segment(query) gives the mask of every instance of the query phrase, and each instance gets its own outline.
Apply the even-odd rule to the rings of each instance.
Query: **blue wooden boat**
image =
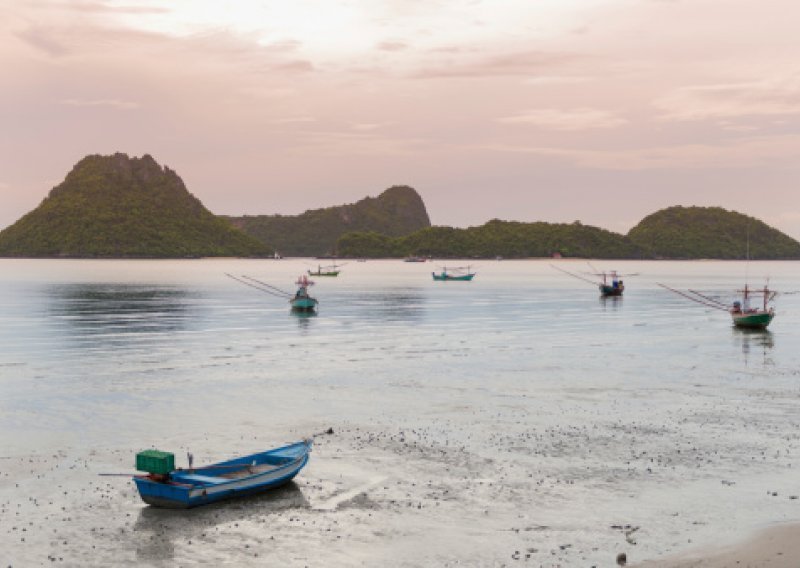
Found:
[[[471,272],[469,266],[466,267],[462,267],[452,268],[442,267],[440,273],[433,272],[432,275],[434,281],[471,281],[477,273]]]
[[[133,476],[143,502],[159,507],[172,508],[189,508],[207,504],[234,497],[255,494],[277,487],[293,479],[308,462],[312,441],[309,439],[286,446],[198,468],[164,470],[163,464],[174,464],[174,455],[157,451],[141,452],[137,457],[137,469],[149,471],[148,475]]]

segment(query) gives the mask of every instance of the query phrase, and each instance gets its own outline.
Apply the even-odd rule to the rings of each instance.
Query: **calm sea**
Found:
[[[311,293],[320,301],[317,315],[293,315],[286,301],[226,278],[226,273],[251,276],[292,293],[294,279],[318,263],[313,260],[243,260],[121,261],[0,259],[0,458],[120,452],[120,465],[140,449],[169,442],[215,459],[249,447],[245,440],[279,444],[324,427],[375,434],[375,448],[368,441],[340,449],[355,461],[361,452],[390,478],[403,458],[379,460],[387,446],[377,438],[415,430],[419,447],[460,447],[474,463],[474,476],[515,487],[515,496],[487,497],[508,503],[493,521],[481,521],[486,503],[460,503],[476,531],[514,530],[515,503],[523,503],[528,524],[573,531],[565,555],[582,543],[582,556],[565,557],[565,565],[610,554],[592,527],[619,536],[621,547],[634,548],[609,526],[634,519],[652,538],[637,545],[650,555],[680,547],[698,528],[687,528],[693,520],[732,532],[773,520],[800,518],[799,501],[787,499],[796,478],[800,406],[800,293],[777,296],[775,320],[766,333],[734,330],[728,314],[691,303],[656,286],[657,282],[730,300],[744,282],[787,292],[800,291],[800,265],[795,262],[593,262],[598,269],[617,269],[625,276],[625,298],[600,299],[597,288],[553,270],[548,261],[475,261],[473,282],[433,282],[430,273],[440,264],[387,261],[347,262],[338,278],[317,278]],[[414,565],[458,560],[457,549],[469,539],[455,528],[437,537],[436,557],[425,554],[425,542],[405,560]],[[360,539],[361,558],[371,558],[389,542],[378,536]],[[309,474],[323,485],[329,472],[322,447]],[[0,497],[20,497],[10,478],[0,475]],[[577,272],[592,271],[585,261],[558,261],[558,266]],[[495,550],[487,543],[489,558],[507,559],[515,550]],[[180,543],[171,545],[172,558],[192,558]],[[0,540],[13,547],[17,536],[4,528]],[[575,489],[541,491],[556,480]],[[44,494],[34,478],[28,481],[29,495]],[[448,476],[444,466],[424,479]],[[142,508],[131,496],[132,511]]]

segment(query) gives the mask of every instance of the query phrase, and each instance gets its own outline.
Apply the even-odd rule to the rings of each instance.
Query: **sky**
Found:
[[[585,223],[624,233],[646,215],[671,205],[719,206],[752,215],[800,240],[800,44],[797,33],[800,5],[796,0],[170,0],[0,0],[0,229],[34,208],[85,154],[148,154],[174,170],[214,214],[297,214],[310,209],[353,202],[398,184],[412,185],[422,195],[433,224],[466,227],[495,219]]]

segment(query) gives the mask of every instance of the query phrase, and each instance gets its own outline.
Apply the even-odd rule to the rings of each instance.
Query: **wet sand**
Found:
[[[736,567],[745,568],[797,568],[800,564],[800,523],[772,527],[738,544],[719,549],[697,550],[655,561],[634,565],[649,568],[724,568]]]
[[[567,445],[577,443],[577,433],[554,428],[498,444],[501,450],[490,456],[476,450],[470,433],[442,424],[409,430],[339,423],[334,435],[317,438],[310,464],[293,483],[259,496],[239,499],[185,511],[164,510],[143,505],[128,477],[98,477],[99,472],[130,471],[133,452],[125,448],[98,449],[81,455],[74,449],[50,455],[9,456],[0,461],[0,558],[5,566],[67,565],[74,566],[274,565],[279,562],[289,566],[613,566],[618,553],[627,553],[629,565],[680,568],[695,566],[798,566],[787,562],[798,550],[787,546],[798,532],[796,525],[769,534],[739,550],[703,557],[694,555],[663,557],[664,553],[713,542],[718,528],[675,502],[671,516],[658,519],[656,500],[643,493],[636,478],[651,478],[646,468],[586,475],[547,454],[567,451]],[[259,440],[232,436],[212,455],[197,456],[203,462],[259,447]],[[614,499],[593,496],[593,484],[622,484]],[[778,505],[778,497],[765,493],[758,501]],[[165,446],[182,447],[181,440],[165,440]],[[800,511],[785,494],[779,503],[792,502],[788,510]],[[736,496],[736,484],[720,486]],[[670,532],[683,536],[684,546]]]

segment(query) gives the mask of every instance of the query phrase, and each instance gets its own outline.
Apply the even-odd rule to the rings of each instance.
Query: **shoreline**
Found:
[[[741,567],[796,568],[800,563],[800,521],[791,521],[766,527],[735,543],[720,547],[707,546],[690,550],[656,559],[632,563],[631,568],[716,568]]]

